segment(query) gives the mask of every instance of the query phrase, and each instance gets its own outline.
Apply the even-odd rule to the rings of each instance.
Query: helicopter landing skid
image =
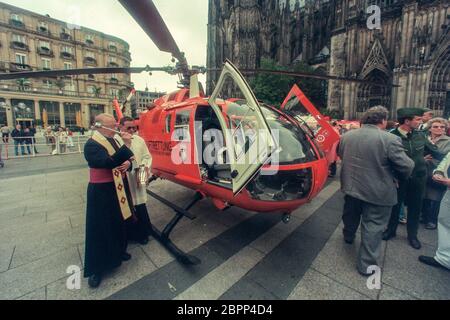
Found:
[[[195,216],[193,216],[187,211],[190,209],[199,201],[203,199],[203,195],[201,193],[197,192],[192,201],[184,208],[179,207],[171,202],[147,189],[147,194],[174,210],[176,214],[172,219],[166,226],[163,231],[158,230],[157,228],[152,225],[152,236],[172,254],[177,260],[183,264],[188,265],[196,265],[201,263],[200,259],[192,255],[187,254],[180,249],[172,242],[170,238],[170,234],[183,217],[186,217],[191,220],[195,220]]]

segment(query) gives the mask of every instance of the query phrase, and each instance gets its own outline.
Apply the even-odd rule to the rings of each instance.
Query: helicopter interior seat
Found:
[[[201,156],[204,162],[202,162],[208,171],[208,177],[212,180],[231,180],[231,169],[229,164],[225,164],[226,156],[226,147],[216,148],[221,145],[216,145],[211,155],[211,159],[205,159],[206,152],[204,151],[212,144],[217,144],[218,132],[222,135],[221,140],[224,141],[224,138],[219,120],[213,109],[209,106],[198,106],[195,117],[196,122],[202,122],[202,130],[203,144],[201,152],[202,152]],[[210,132],[211,135],[207,137],[205,134],[210,130],[214,130],[214,132]]]

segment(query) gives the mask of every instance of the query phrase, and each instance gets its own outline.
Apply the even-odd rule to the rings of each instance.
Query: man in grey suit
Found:
[[[410,177],[415,164],[406,154],[400,138],[385,131],[387,123],[388,112],[386,108],[378,106],[370,109],[365,113],[362,119],[362,128],[348,132],[342,136],[338,152],[342,160],[341,183],[342,190],[345,195],[345,201],[343,213],[344,231],[344,239],[346,243],[352,244],[359,226],[361,223],[361,245],[358,258],[357,268],[360,274],[366,276],[370,275],[368,268],[377,264],[377,260],[381,253],[382,234],[388,224],[393,206],[397,204],[397,179]]]

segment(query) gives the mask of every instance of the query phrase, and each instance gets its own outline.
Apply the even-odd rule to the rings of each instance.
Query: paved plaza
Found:
[[[179,299],[381,299],[450,299],[450,272],[422,265],[417,259],[420,254],[433,255],[437,242],[437,232],[421,229],[419,235],[424,247],[417,252],[407,244],[405,227],[400,225],[398,237],[388,243],[383,242],[381,290],[367,288],[366,279],[358,274],[355,268],[359,239],[352,245],[345,244],[342,237],[341,211],[343,200],[338,179],[331,180],[321,194],[310,203],[298,209],[288,225],[281,222],[280,215],[256,214],[235,208],[222,212],[218,211],[209,200],[203,200],[190,211],[198,218],[192,221],[185,219],[177,226],[172,237],[176,244],[203,260],[200,265],[187,267],[179,264],[153,239],[148,245],[130,244],[128,250],[133,258],[106,276],[99,289],[91,290],[83,278],[80,290],[67,290],[68,266],[83,266],[84,252],[86,188],[88,180],[88,171],[82,154],[8,160],[0,171],[0,299]],[[189,202],[194,192],[166,181],[156,181],[150,188],[179,205]],[[153,199],[149,199],[148,206],[152,221],[158,228],[163,226],[174,216],[170,209]]]

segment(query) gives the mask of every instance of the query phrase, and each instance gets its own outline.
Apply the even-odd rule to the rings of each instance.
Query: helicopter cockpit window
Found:
[[[320,131],[321,127],[317,121],[304,106],[303,106],[295,95],[292,95],[284,107],[283,111],[296,119],[299,123],[302,128],[305,132],[309,132],[313,136]]]
[[[262,110],[265,118],[274,136],[277,137],[279,147],[275,157],[273,157],[280,165],[304,163],[317,160],[317,157],[311,147],[311,145],[305,134],[306,133],[284,116],[273,110],[268,105],[260,104]],[[236,131],[235,138],[241,140],[246,136],[243,127],[247,128],[250,126],[246,123],[237,123],[234,119],[240,119],[246,112],[245,100],[238,100],[233,103],[230,103],[227,108],[227,119],[229,119],[231,128],[235,128],[240,127],[241,129]]]

